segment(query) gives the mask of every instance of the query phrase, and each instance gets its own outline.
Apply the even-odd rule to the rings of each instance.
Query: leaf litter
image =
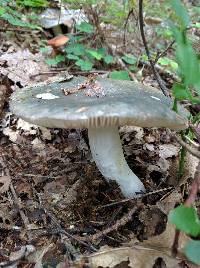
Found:
[[[177,163],[180,146],[171,139],[171,131],[164,129],[144,129],[136,127],[122,127],[120,130],[125,156],[129,165],[144,182],[147,190],[152,192],[137,200],[128,200],[122,203],[123,197],[115,183],[108,184],[102,177],[92,161],[85,130],[68,130],[48,129],[30,124],[20,119],[16,118],[6,110],[0,124],[1,137],[0,160],[0,242],[4,252],[0,254],[0,266],[6,262],[8,267],[26,267],[31,264],[35,267],[47,266],[52,267],[83,267],[87,265],[93,267],[177,267],[195,267],[184,259],[182,255],[178,255],[176,258],[171,255],[170,250],[174,233],[174,227],[167,225],[167,215],[170,209],[182,201],[183,194],[179,189],[173,190],[177,183],[176,179]],[[33,75],[37,81],[42,78],[36,75],[49,70],[40,54],[33,54],[28,50],[10,51],[0,57],[0,73],[11,81],[11,87],[16,90],[20,86],[26,86],[33,83]],[[189,163],[185,180],[192,177]],[[187,238],[182,235],[183,246],[187,242]],[[89,241],[94,236],[99,239]],[[28,228],[24,228],[25,221]],[[99,249],[96,254],[91,253]],[[190,160],[193,164],[196,159]],[[133,214],[129,213],[134,208]]]

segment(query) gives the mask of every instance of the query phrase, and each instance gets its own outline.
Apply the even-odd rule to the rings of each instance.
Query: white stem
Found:
[[[114,180],[118,183],[121,190],[125,197],[133,197],[136,193],[145,191],[144,185],[136,175],[132,171],[129,167],[124,157],[121,143],[117,126],[111,126],[113,127],[95,128],[89,128],[88,130],[89,142],[92,155],[95,162],[100,171],[104,177],[108,180]]]

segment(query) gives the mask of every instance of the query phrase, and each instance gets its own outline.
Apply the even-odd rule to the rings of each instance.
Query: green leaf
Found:
[[[200,104],[200,98],[198,97],[192,97],[191,100],[192,103],[195,104]]]
[[[110,73],[109,76],[110,78],[120,80],[130,80],[130,79],[129,75],[127,71],[114,71]]]
[[[190,22],[188,14],[185,8],[181,2],[180,0],[172,0],[172,8],[173,8],[178,19],[180,23],[182,28],[186,29],[189,25]]]
[[[129,70],[133,72],[136,72],[138,69],[136,65],[131,65],[130,67],[129,65]]]
[[[195,28],[200,29],[200,23],[198,22],[195,23],[191,25],[191,26]]]
[[[81,22],[81,24],[77,25],[76,24],[76,29],[80,31],[80,32],[89,33],[89,34],[93,33],[94,30],[92,25],[86,22]]]
[[[199,63],[198,58],[192,46],[186,37],[184,32],[180,32],[178,28],[176,26],[172,25],[171,26],[177,43],[176,54],[177,62],[178,62],[182,79],[187,86],[191,86],[195,87],[196,91],[200,96],[200,78],[199,80],[200,74],[200,67]]]
[[[11,24],[15,26],[24,27],[30,28],[33,29],[42,29],[37,25],[36,25],[23,21],[18,18],[13,16],[13,15],[7,13],[3,13],[2,15],[1,13],[1,18],[2,18],[7,21]]]
[[[200,241],[198,240],[193,240],[188,243],[187,244],[184,250],[184,252],[187,258],[194,263],[198,265],[200,265]]]
[[[196,236],[200,233],[200,224],[198,216],[196,210],[192,207],[185,207],[184,205],[180,205],[169,213],[169,221],[174,224],[175,224],[177,229],[182,231],[186,233],[195,237]]]
[[[6,12],[6,9],[2,7],[0,7],[0,16]]]
[[[106,49],[103,47],[102,47],[97,50],[100,55],[101,53],[102,57],[106,55]]]
[[[146,61],[148,61],[148,56],[146,54],[142,54],[144,55],[141,55],[141,60]]]
[[[39,51],[40,49],[40,52],[45,53],[47,53],[49,51],[48,47],[40,47]]]
[[[44,61],[49,65],[56,65],[61,62],[65,61],[65,57],[62,55],[58,55],[54,58],[48,58]]]
[[[178,64],[174,61],[169,58],[165,57],[160,57],[162,58],[159,58],[158,62],[160,65],[167,66],[171,67],[173,70],[177,70],[178,68]]]
[[[81,56],[85,55],[86,51],[85,50],[85,46],[81,44],[75,43],[76,44],[71,44],[65,47],[67,48],[65,49],[68,54],[73,54],[77,56]]]
[[[122,60],[129,64],[133,65],[134,64],[137,62],[137,58],[135,56],[127,54],[125,54],[122,58]]]
[[[113,63],[114,59],[114,57],[110,55],[106,55],[103,59],[106,64],[109,64]]]
[[[89,61],[80,59],[74,63],[76,64],[76,65],[80,67],[82,71],[90,71],[92,69],[93,65],[93,63]]]
[[[92,49],[88,49],[87,51],[89,54],[89,55],[98,60],[101,60],[103,56],[102,53],[97,50]]]
[[[79,57],[73,54],[67,54],[66,57],[71,60],[79,60]]]
[[[172,88],[172,91],[175,98],[179,100],[189,100],[193,97],[192,96],[190,92],[187,88],[180,84],[177,84],[175,83]]]
[[[22,6],[33,7],[47,7],[49,5],[48,2],[49,1],[43,0],[17,0],[17,4]]]

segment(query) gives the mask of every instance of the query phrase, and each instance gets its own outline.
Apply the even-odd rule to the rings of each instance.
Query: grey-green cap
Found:
[[[101,93],[88,96],[88,88],[83,88],[76,91],[76,88],[88,80],[84,77],[75,77],[69,81],[62,83],[54,83],[46,85],[32,87],[18,90],[12,95],[10,105],[12,112],[25,120],[34,124],[48,127],[65,128],[74,128],[103,127],[116,125],[120,126],[125,125],[131,125],[143,127],[167,127],[173,129],[179,130],[187,128],[187,120],[185,116],[181,116],[172,110],[172,101],[155,88],[130,81],[115,80],[107,78],[97,78],[97,84]],[[75,91],[75,93],[65,95],[64,90]]]

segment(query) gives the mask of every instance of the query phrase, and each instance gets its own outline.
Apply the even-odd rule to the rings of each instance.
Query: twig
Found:
[[[143,10],[143,0],[139,0],[139,22],[141,35],[143,43],[146,53],[147,56],[152,69],[152,71],[156,79],[161,90],[165,96],[169,96],[168,90],[154,66],[154,62],[152,61],[151,57],[146,40],[145,34],[144,31],[144,27]]]
[[[191,147],[188,143],[184,142],[179,136],[174,136],[175,140],[181,145],[191,154],[199,159],[200,159],[200,151],[195,149],[196,148]]]
[[[195,201],[199,188],[200,184],[200,160],[198,164],[199,165],[197,165],[194,177],[194,181],[192,183],[189,196],[188,197],[184,203],[184,205],[188,207],[192,206]]]
[[[150,195],[157,194],[161,192],[171,190],[175,188],[173,187],[168,187],[166,188],[165,188],[157,190],[143,194],[139,194],[139,195],[132,198],[129,198],[114,202],[113,202],[109,204],[104,205],[97,208],[98,209],[99,209],[112,206],[124,203],[137,199],[146,197]]]
[[[122,226],[126,224],[126,223],[132,219],[132,216],[136,211],[138,207],[135,206],[135,207],[130,210],[127,214],[117,221],[116,222],[116,223],[104,230],[88,237],[87,239],[90,241],[94,241],[97,240],[103,236],[104,236],[113,231],[119,230],[118,229]]]
[[[4,31],[3,32],[9,31],[14,32],[29,32],[29,34],[32,34],[37,33],[42,31],[44,30],[37,29],[37,30],[20,28],[0,28],[0,32]]]
[[[70,71],[69,74],[72,75],[87,75],[96,73],[101,74],[106,74],[110,72],[102,70],[98,70],[96,71]],[[67,71],[67,69],[65,68],[60,68],[47,72],[41,72],[30,76],[31,80],[32,79],[38,76],[43,75],[54,74],[58,74],[59,72],[59,75],[61,71]]]
[[[200,145],[194,141],[192,140],[187,136],[185,136],[185,139],[195,147],[198,149]]]
[[[10,189],[14,198],[15,204],[17,205],[19,212],[24,224],[25,228],[28,229],[29,223],[30,225],[28,218],[26,217],[24,212],[22,211],[24,210],[21,210],[20,204],[16,193],[12,183],[11,181],[10,185]],[[11,176],[8,174],[7,172],[7,176]]]
[[[155,64],[154,67],[155,68],[157,72],[159,72],[163,73],[163,74],[168,76],[172,79],[178,82],[180,82],[180,78],[175,74],[166,69],[158,64]],[[139,60],[139,63],[146,66],[151,68],[151,64],[147,61]]]
[[[172,47],[175,42],[175,40],[173,40],[167,47],[164,51],[157,55],[156,59],[154,60],[154,64],[156,64],[158,60],[162,57],[166,55],[167,51]]]
[[[132,13],[133,15],[133,7],[129,12],[125,21],[124,28],[123,43],[125,47],[126,39],[126,29],[129,19],[131,15]]]
[[[3,167],[5,171],[7,176],[10,177],[11,182],[10,185],[10,189],[12,193],[14,200],[15,204],[17,207],[23,222],[26,229],[28,229],[29,224],[29,220],[28,219],[25,215],[25,214],[22,209],[21,211],[21,206],[13,185],[12,182],[11,176],[9,170],[6,165],[4,160],[2,156],[1,158],[1,162]]]
[[[90,248],[93,252],[97,252],[98,250],[98,249],[94,247],[94,246],[90,244],[90,245],[87,243],[83,241],[82,236],[81,239],[77,236],[73,235],[62,229],[61,229],[57,231],[59,232],[57,233],[63,234],[72,239],[77,241],[79,243],[83,245],[88,248]]]
[[[48,231],[53,234],[60,234],[61,238],[66,240],[66,239],[63,235],[68,237],[69,238],[70,238],[85,246],[94,252],[95,252],[99,251],[92,245],[85,242],[84,241],[83,239],[78,236],[74,235],[72,235],[63,229],[60,224],[56,218],[53,213],[49,212],[46,208],[45,210],[46,214],[50,217],[52,222],[51,225],[51,229]],[[77,254],[75,253],[77,252],[75,248],[67,241],[67,246],[69,249],[72,255],[74,255],[76,257]],[[69,240],[68,238],[67,240]]]
[[[172,252],[172,256],[175,257],[176,257],[176,256],[178,252],[178,244],[180,233],[180,231],[176,229],[175,232],[174,239],[171,251]]]

